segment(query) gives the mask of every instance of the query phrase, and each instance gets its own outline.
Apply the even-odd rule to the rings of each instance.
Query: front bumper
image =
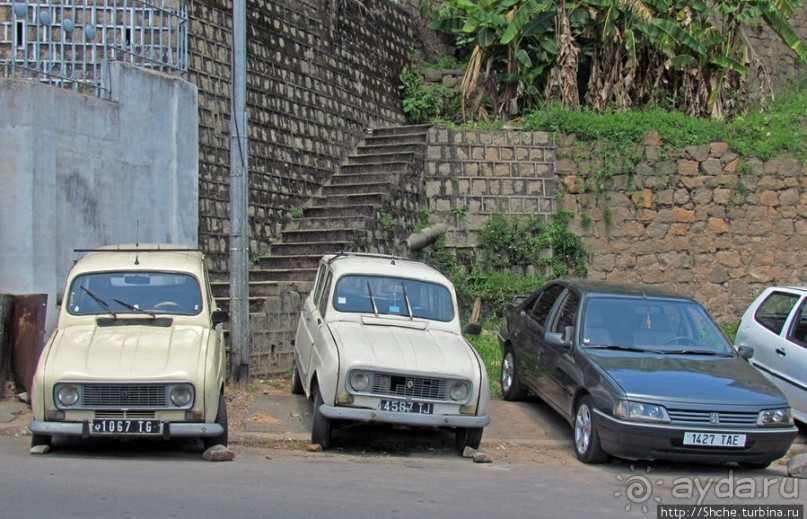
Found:
[[[784,456],[798,433],[796,426],[772,429],[724,427],[717,428],[663,424],[653,424],[620,420],[595,409],[595,423],[603,450],[612,455],[622,458],[630,459],[705,462],[727,462],[766,463]],[[684,432],[692,432],[742,434],[746,434],[746,447],[735,447],[683,446]]]
[[[323,405],[318,409],[322,415],[330,419],[388,423],[416,426],[431,427],[460,427],[475,428],[487,426],[490,422],[490,417],[486,415],[478,416],[426,414],[403,413],[361,408],[357,408],[338,406]]]
[[[154,435],[126,435],[127,437],[134,436],[143,438],[156,437],[165,439],[183,437],[212,437],[220,435],[225,431],[220,424],[211,423],[162,422],[162,433]],[[115,437],[115,435],[106,434],[102,436],[90,434],[90,428],[89,421],[77,422],[66,422],[38,421],[29,422],[28,428],[31,433],[49,436],[79,436],[84,438],[97,437]]]

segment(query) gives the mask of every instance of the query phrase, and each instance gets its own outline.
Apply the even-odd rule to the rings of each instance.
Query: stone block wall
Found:
[[[250,191],[251,253],[264,253],[293,208],[301,206],[333,173],[343,158],[361,138],[363,128],[400,124],[404,121],[400,106],[399,75],[408,58],[408,47],[413,35],[409,14],[390,0],[248,0],[247,61]],[[229,197],[231,0],[195,0],[191,5],[190,54],[189,80],[199,87],[200,125],[200,175],[199,244],[210,256],[212,271],[226,272],[229,235]]]
[[[718,322],[728,323],[737,322],[745,308],[763,288],[772,284],[807,284],[807,271],[801,253],[807,245],[807,177],[802,164],[795,160],[762,161],[755,159],[742,159],[721,141],[664,154],[657,135],[649,134],[642,149],[643,159],[634,170],[612,178],[606,191],[599,195],[583,192],[585,152],[570,139],[561,139],[558,150],[558,174],[565,187],[564,207],[578,214],[571,228],[583,238],[593,255],[588,278],[644,283],[662,286],[693,297],[706,306]],[[576,156],[575,161],[564,157]]]
[[[503,213],[510,214],[541,215],[549,219],[557,210],[557,193],[561,187],[554,170],[555,148],[551,134],[542,132],[453,130],[439,127],[430,129],[426,157],[424,187],[432,222],[446,223],[454,227],[446,235],[446,246],[455,249],[460,259],[467,263],[475,253],[477,233],[493,215]]]

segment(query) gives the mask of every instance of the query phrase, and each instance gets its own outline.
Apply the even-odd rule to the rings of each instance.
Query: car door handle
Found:
[[[786,351],[782,348],[778,348],[774,350],[776,351],[775,352],[781,356],[786,356]]]

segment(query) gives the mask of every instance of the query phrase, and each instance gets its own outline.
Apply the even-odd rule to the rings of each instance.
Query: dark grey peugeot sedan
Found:
[[[649,287],[616,284],[607,282],[557,280],[510,304],[499,335],[503,356],[501,382],[504,400],[518,400],[530,391],[548,403],[572,425],[576,455],[584,463],[605,462],[611,456],[632,459],[708,462],[736,462],[746,467],[763,468],[784,455],[797,434],[788,402],[779,390],[746,362],[752,351],[735,352],[705,309],[693,299]]]

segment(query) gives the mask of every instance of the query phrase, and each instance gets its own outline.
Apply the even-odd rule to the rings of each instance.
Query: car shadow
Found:
[[[120,460],[138,460],[147,459],[151,460],[182,461],[200,461],[205,450],[201,440],[186,438],[168,440],[135,438],[129,439],[113,439],[99,438],[85,439],[77,437],[53,437],[51,446],[45,457],[71,457],[78,456],[88,459],[114,458]]]

